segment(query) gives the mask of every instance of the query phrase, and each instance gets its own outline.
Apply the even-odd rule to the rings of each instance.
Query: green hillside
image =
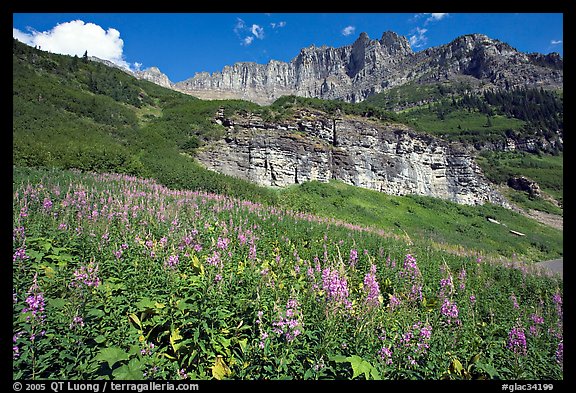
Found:
[[[173,189],[200,190],[327,216],[408,234],[412,239],[423,238],[447,248],[470,247],[481,253],[509,256],[515,253],[529,260],[554,258],[562,254],[562,232],[543,227],[524,217],[489,207],[464,207],[424,197],[392,197],[340,184],[304,184],[281,191],[269,189],[203,169],[193,158],[195,149],[207,142],[223,136],[224,128],[210,120],[219,108],[228,113],[243,111],[257,113],[269,119],[282,118],[296,105],[311,106],[333,114],[339,112],[389,121],[401,121],[411,111],[410,117],[420,113],[418,122],[429,125],[429,132],[433,133],[438,123],[422,108],[394,114],[389,107],[373,102],[357,104],[290,97],[284,97],[266,108],[240,100],[204,101],[134,78],[120,70],[81,58],[51,54],[30,47],[13,40],[13,162],[16,167],[42,167],[126,174],[156,179],[160,183]],[[503,173],[525,174],[540,183],[544,192],[562,201],[562,155],[511,155],[484,155],[478,159],[494,182],[501,183]],[[505,217],[511,228],[532,234],[528,237],[519,239],[499,235],[495,228],[486,225],[486,216]],[[500,136],[505,128],[527,124],[527,120],[513,119],[495,113],[491,127],[482,128]],[[549,202],[530,199],[516,191],[515,198],[524,206],[561,214]],[[471,118],[462,120],[465,127],[473,127]],[[459,108],[472,116],[487,117]],[[480,233],[486,241],[476,242]]]

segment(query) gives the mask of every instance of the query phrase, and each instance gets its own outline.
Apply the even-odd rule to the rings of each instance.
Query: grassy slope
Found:
[[[548,232],[532,221],[525,221],[507,211],[493,212],[490,207],[474,209],[423,197],[393,197],[336,183],[327,185],[305,184],[277,193],[262,187],[204,170],[183,152],[181,146],[191,139],[206,140],[219,137],[222,130],[208,120],[221,105],[231,111],[260,109],[255,104],[239,101],[203,101],[166,89],[145,81],[139,81],[120,71],[92,62],[87,63],[64,56],[49,54],[15,43],[13,66],[14,101],[13,124],[13,155],[15,164],[21,166],[47,166],[105,172],[119,172],[151,177],[172,188],[183,189],[200,189],[309,211],[358,223],[385,228],[395,228],[400,233],[406,232],[413,238],[425,237],[437,242],[509,255],[515,251],[532,260],[561,255],[561,233]],[[486,225],[485,215],[498,217],[518,231],[533,233],[525,239],[510,238],[506,229]],[[540,166],[533,167],[531,177],[538,181],[538,173],[545,173],[544,178],[552,179],[548,172],[554,173],[562,163],[560,159],[552,168]],[[338,103],[319,103],[330,108]],[[562,196],[561,182],[556,194]],[[357,110],[348,104],[345,110]],[[558,189],[557,181],[549,188]],[[493,127],[499,126],[495,117]],[[522,173],[522,165],[515,166]],[[478,237],[485,239],[478,244]]]
[[[465,206],[435,198],[416,196],[400,197],[387,195],[374,191],[351,186],[334,181],[327,184],[312,182],[292,187],[281,193],[281,200],[288,206],[320,215],[338,218],[363,225],[368,225],[389,230],[393,229],[396,234],[409,237],[410,241],[435,244],[441,248],[458,252],[464,250],[492,255],[502,255],[508,258],[515,256],[527,261],[535,261],[560,257],[563,253],[562,232],[545,226],[512,211],[489,204],[482,206]],[[513,230],[526,234],[523,238],[515,235],[508,231]],[[495,219],[503,225],[498,225],[487,221],[488,217]]]

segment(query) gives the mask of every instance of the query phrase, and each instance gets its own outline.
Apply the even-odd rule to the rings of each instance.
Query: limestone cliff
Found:
[[[460,146],[416,133],[407,127],[399,124],[384,124],[353,117],[334,118],[316,110],[302,109],[285,121],[269,123],[254,115],[228,119],[221,117],[216,120],[230,130],[225,138],[202,148],[196,158],[209,169],[254,182],[261,185],[281,187],[310,180],[326,181],[337,179],[349,184],[394,195],[416,194],[437,197],[463,204],[481,204],[489,202],[508,207],[506,200],[491,187],[470,155]]]
[[[412,81],[426,83],[449,80],[457,76],[465,75],[481,82],[487,87],[539,86],[548,87],[560,87],[563,82],[563,60],[556,54],[526,54],[518,51],[507,44],[480,34],[464,35],[445,45],[430,48],[420,52],[413,52],[407,39],[393,32],[385,32],[379,40],[371,39],[363,32],[353,44],[338,48],[313,46],[302,49],[298,55],[289,62],[271,61],[266,64],[246,62],[224,67],[223,71],[212,73],[202,72],[187,80],[173,84],[174,89],[205,99],[239,98],[262,104],[269,104],[283,95],[292,95],[359,102],[374,94]]]

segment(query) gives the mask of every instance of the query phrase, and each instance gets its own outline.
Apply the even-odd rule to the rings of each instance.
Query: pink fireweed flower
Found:
[[[217,247],[220,249],[224,250],[228,248],[229,240],[228,238],[221,238],[219,237],[217,241]]]
[[[77,327],[82,327],[84,326],[84,322],[82,317],[78,316],[75,316],[69,326],[70,329],[73,329]]]
[[[14,360],[18,358],[20,355],[20,350],[17,344],[17,342],[19,339],[23,334],[23,332],[19,332],[13,335],[13,358]]]
[[[522,355],[526,355],[527,351],[527,347],[526,338],[524,332],[522,328],[514,328],[509,332],[508,339],[507,347],[511,350],[516,354]]]
[[[379,350],[378,354],[387,366],[388,365],[392,364],[393,360],[392,359],[393,352],[392,354],[392,349],[388,347],[383,347]]]
[[[556,305],[557,316],[558,315],[560,319],[561,318],[563,317],[563,302],[562,297],[560,293],[557,293],[553,295],[553,301]]]
[[[325,292],[327,301],[343,304],[346,308],[350,308],[351,304],[348,299],[349,293],[346,277],[341,277],[338,271],[329,267],[322,270],[322,287]]]
[[[519,304],[518,304],[516,296],[513,294],[509,297],[513,304],[513,306],[516,310],[517,309],[519,308]]]
[[[22,311],[22,313],[31,313],[31,317],[29,316],[27,320],[31,319],[31,318],[42,323],[45,317],[44,315],[45,305],[45,301],[42,291],[41,293],[37,281],[37,273],[33,277],[33,282],[27,293],[28,296],[25,301],[28,305]]]
[[[287,303],[285,310],[279,314],[279,320],[274,322],[273,321],[274,330],[273,328],[274,333],[285,338],[289,342],[293,341],[301,334],[302,324],[302,312],[298,309],[299,305],[296,299],[290,298]]]
[[[469,298],[470,301],[473,305],[476,301],[476,297],[473,295],[472,294]]]
[[[563,341],[560,341],[556,350],[555,355],[557,363],[562,364],[563,364]]]
[[[451,302],[448,298],[445,298],[443,304],[441,308],[441,313],[445,318],[446,316],[448,324],[454,323],[459,324],[460,322],[458,319],[459,312],[456,303]]]
[[[145,343],[145,347],[144,348],[140,350],[141,355],[144,356],[148,356],[152,355],[152,351],[155,347],[154,343]]]
[[[100,284],[100,280],[98,276],[98,265],[91,261],[88,265],[82,266],[73,273],[73,279],[69,286],[78,288],[84,285],[88,287],[92,287],[97,288]]]
[[[46,211],[47,210],[51,209],[53,205],[52,201],[48,198],[44,198],[43,203],[43,207]]]
[[[349,262],[351,267],[355,267],[358,259],[358,253],[356,249],[351,249],[350,251]]]
[[[22,225],[21,227],[15,227],[13,230],[13,242],[14,242],[18,239],[25,239],[26,237],[25,233],[25,229]]]
[[[29,257],[30,256],[26,255],[26,251],[25,247],[21,247],[20,249],[19,247],[13,255],[13,262],[15,262],[19,260],[22,260],[29,259]]]
[[[310,278],[314,278],[315,276],[314,268],[311,266],[310,265],[307,269],[307,276]]]
[[[460,272],[458,277],[460,282],[459,287],[460,290],[464,290],[465,289],[465,285],[467,273],[464,267]]]
[[[170,255],[166,261],[165,260],[164,266],[170,268],[174,268],[179,262],[179,256],[177,255]]]
[[[401,301],[394,295],[390,295],[389,303],[388,306],[390,310],[390,311],[394,311],[394,309],[401,305]]]
[[[253,238],[250,242],[249,254],[248,258],[251,260],[256,260],[257,253],[256,250],[256,245]]]
[[[222,264],[220,257],[220,254],[216,251],[214,251],[212,257],[207,257],[207,263],[212,266],[221,266]]]
[[[431,338],[432,330],[432,326],[430,325],[425,325],[420,331],[420,335],[424,340],[428,340]]]
[[[400,277],[408,278],[411,279],[415,279],[421,276],[421,274],[417,264],[416,260],[410,253],[405,256],[403,267],[403,271],[399,272]]]
[[[441,298],[450,297],[454,292],[454,286],[452,276],[449,272],[447,277],[440,280],[440,296]]]
[[[365,275],[364,282],[364,290],[366,294],[366,304],[369,306],[378,306],[380,303],[380,292],[379,285],[376,278],[376,265],[372,264],[369,273]]]
[[[247,242],[247,238],[244,233],[239,233],[238,235],[238,239],[241,245],[245,245]]]
[[[536,314],[532,314],[530,317],[532,321],[536,324],[543,324],[544,322],[544,318]]]

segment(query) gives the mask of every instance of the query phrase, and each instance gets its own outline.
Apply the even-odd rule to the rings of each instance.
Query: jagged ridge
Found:
[[[274,60],[264,64],[244,62],[225,67],[221,72],[210,73],[202,72],[187,80],[170,85],[175,89],[205,99],[239,98],[262,104],[269,104],[283,95],[293,95],[326,99],[338,99],[350,102],[360,102],[372,95],[390,88],[414,81],[426,83],[448,80],[458,75],[469,75],[489,85],[505,88],[519,86],[542,87],[560,87],[563,82],[563,59],[556,53],[546,55],[522,53],[507,44],[480,34],[472,34],[459,37],[448,44],[416,52],[412,50],[407,38],[387,30],[379,40],[370,39],[366,33],[361,33],[358,39],[351,45],[338,48],[312,46],[302,49],[298,55],[288,63]]]

